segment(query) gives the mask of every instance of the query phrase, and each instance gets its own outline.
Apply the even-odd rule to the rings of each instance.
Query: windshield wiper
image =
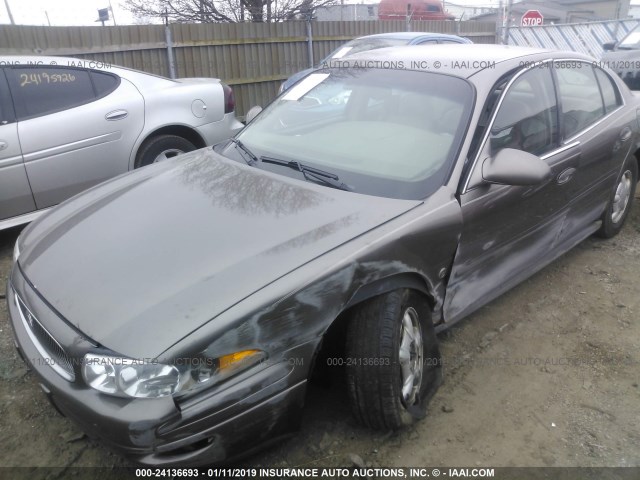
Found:
[[[319,182],[330,187],[348,191],[352,190],[349,186],[339,180],[338,176],[332,173],[312,167],[308,166],[296,161],[289,161],[266,156],[263,156],[259,158],[263,162],[287,167],[298,171],[302,173],[305,179]]]
[[[243,157],[248,165],[253,166],[258,162],[258,158],[249,148],[244,145],[241,141],[231,137],[230,141],[239,149],[250,158],[248,160],[243,154]]]

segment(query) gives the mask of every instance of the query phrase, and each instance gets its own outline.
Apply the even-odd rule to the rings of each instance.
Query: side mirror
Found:
[[[498,152],[495,156],[485,159],[482,166],[482,175],[485,181],[490,183],[521,186],[529,186],[542,184],[551,177],[551,171],[547,163],[542,160],[538,157],[527,152],[520,150],[505,148]]]
[[[245,124],[249,124],[262,110],[262,107],[261,107],[257,105],[251,108],[247,113],[245,117]]]
[[[608,51],[613,51],[615,47],[616,43],[617,42],[607,42],[602,45],[603,50]]]

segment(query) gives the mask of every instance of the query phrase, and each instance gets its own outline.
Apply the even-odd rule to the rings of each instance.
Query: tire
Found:
[[[431,318],[429,305],[417,291],[401,289],[376,297],[358,306],[351,319],[347,330],[346,361],[346,379],[353,414],[359,422],[371,428],[380,430],[397,429],[411,424],[425,416],[428,402],[442,382],[442,366],[438,344]],[[409,344],[410,331],[417,332],[422,344],[421,351],[414,341]],[[413,361],[409,361],[408,355],[400,355],[404,339],[403,352],[411,351]],[[403,389],[403,381],[407,379],[407,388]],[[415,377],[410,380],[411,371]]]
[[[627,161],[616,181],[615,188],[612,192],[608,205],[601,219],[602,224],[596,235],[603,238],[610,238],[618,234],[624,225],[626,219],[633,203],[636,187],[638,180],[638,164],[635,157],[631,156]]]
[[[171,158],[180,154],[195,150],[196,146],[192,143],[184,138],[176,135],[160,135],[146,140],[141,147],[136,159],[135,168],[139,168],[154,163]]]

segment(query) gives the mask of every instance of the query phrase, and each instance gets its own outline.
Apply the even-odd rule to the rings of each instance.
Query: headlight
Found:
[[[14,246],[13,255],[13,263],[15,264],[17,261],[19,257],[20,253],[19,245],[19,241],[17,239]]]
[[[172,394],[180,387],[180,375],[178,370],[175,366],[158,364],[149,361],[137,360],[100,355],[87,354],[84,358],[82,371],[85,382],[91,387],[104,393],[119,396],[125,396],[141,398],[157,398]]]
[[[82,370],[84,380],[90,387],[107,394],[123,397],[146,398],[156,398],[183,393],[198,388],[213,385],[261,361],[267,355],[258,350],[246,350],[215,358],[202,356],[186,359],[177,359],[173,365],[162,364],[148,360],[139,360],[95,354],[85,354]]]

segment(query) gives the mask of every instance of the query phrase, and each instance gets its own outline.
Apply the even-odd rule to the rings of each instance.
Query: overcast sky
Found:
[[[5,1],[9,6],[16,24],[47,25],[47,13],[52,26],[75,25],[100,25],[95,21],[98,17],[97,9],[109,7],[109,0],[0,0],[0,24],[6,24],[10,23],[8,14],[5,7]],[[110,0],[113,8],[115,19],[118,24],[133,24],[133,18],[131,14],[121,7],[122,0]],[[450,2],[461,5],[490,6],[497,6],[500,0],[457,0]],[[344,3],[376,3],[376,0],[370,0],[360,1],[348,0]],[[112,25],[113,21],[109,21],[108,25]]]
[[[0,0],[0,23],[5,24],[10,23],[8,14],[5,5],[5,1],[9,6],[16,24],[47,25],[47,13],[52,26],[75,25],[101,25],[95,21],[98,17],[97,9],[109,7],[109,0]],[[130,13],[120,7],[119,0],[111,0],[117,24],[131,24],[133,19]],[[113,25],[112,20],[108,24]]]

